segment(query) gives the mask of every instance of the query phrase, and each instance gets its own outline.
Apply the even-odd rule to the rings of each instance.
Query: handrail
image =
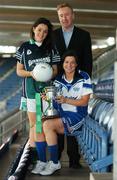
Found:
[[[16,67],[15,65],[14,67],[7,72],[1,77],[0,78],[0,82],[2,82],[4,80],[11,74],[15,71]]]
[[[111,50],[110,51],[105,53],[98,58],[96,58],[98,59],[94,61],[93,66],[93,72],[92,77],[94,78],[98,78],[102,73],[110,68],[110,66],[114,64],[114,63],[117,59],[117,51],[115,48]]]
[[[15,113],[11,116],[3,120],[5,121],[2,121],[1,119],[0,126],[0,145],[6,141],[13,133],[16,129],[19,131],[24,131],[26,130],[26,126],[27,116],[25,112],[19,111]]]

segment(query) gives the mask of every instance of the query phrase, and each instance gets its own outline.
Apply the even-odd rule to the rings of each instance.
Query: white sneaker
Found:
[[[61,169],[61,165],[59,161],[57,164],[53,163],[53,161],[49,161],[46,166],[44,170],[43,170],[38,174],[43,175],[51,175],[52,174],[57,170]]]
[[[39,174],[43,169],[44,171],[45,166],[46,168],[47,163],[46,162],[38,161],[37,162],[35,166],[31,172],[31,173],[35,174]]]

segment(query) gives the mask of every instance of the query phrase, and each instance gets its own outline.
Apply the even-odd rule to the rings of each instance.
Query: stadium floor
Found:
[[[59,170],[52,175],[50,176],[46,176],[34,175],[29,172],[31,171],[27,171],[27,173],[25,179],[26,180],[39,180],[37,179],[44,180],[52,180],[56,178],[56,180],[70,180],[74,179],[85,180],[89,180],[89,177],[90,171],[86,164],[81,159],[81,163],[83,167],[80,169],[70,169],[68,166],[68,159],[66,153],[67,152],[63,152],[62,160],[61,161],[62,165],[62,169],[60,170]],[[15,157],[17,150],[23,145],[26,140],[26,137],[22,136],[19,136],[16,141],[12,144],[10,148],[6,154],[1,158],[0,163],[0,180],[4,180],[7,173],[11,164]]]
[[[61,161],[62,165],[62,169],[55,172],[53,175],[49,176],[44,176],[31,174],[30,171],[27,171],[26,175],[25,180],[55,180],[53,179],[60,180],[90,180],[112,180],[112,173],[106,173],[102,174],[96,173],[91,173],[91,178],[90,175],[90,171],[88,167],[85,163],[81,157],[81,162],[82,168],[80,169],[70,169],[68,166],[68,158],[66,152],[67,151],[64,151],[62,157]],[[16,141],[12,144],[10,148],[2,158],[1,156],[0,163],[0,180],[7,180],[6,177],[10,167],[15,157],[18,150],[19,149],[21,148],[21,144],[23,146],[26,140],[26,137],[23,135],[19,135]]]
[[[64,150],[61,161],[62,166],[61,170],[56,171],[53,175],[49,176],[34,175],[29,172],[27,172],[26,180],[56,180],[54,179],[59,180],[89,180],[90,172],[89,168],[87,166],[81,158],[81,160],[82,168],[78,169],[72,169],[68,167],[68,158],[66,153]]]
[[[54,179],[59,180],[77,180],[75,179],[80,180],[89,180],[89,171],[87,167],[83,167],[82,169],[71,169],[64,165],[63,165],[62,169],[56,172],[52,175],[51,176],[47,176],[33,175],[29,173],[27,173],[26,180],[56,180]]]

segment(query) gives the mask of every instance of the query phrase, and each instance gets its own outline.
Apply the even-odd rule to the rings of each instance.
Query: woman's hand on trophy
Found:
[[[49,100],[47,96],[46,97],[46,93],[42,92],[44,93],[41,93],[41,98],[46,101],[49,102]]]
[[[46,101],[47,101],[47,97],[45,93],[43,93],[45,92],[41,93],[41,98]]]
[[[63,104],[61,103],[66,103],[67,100],[68,99],[63,96],[56,96],[56,99],[57,103]]]

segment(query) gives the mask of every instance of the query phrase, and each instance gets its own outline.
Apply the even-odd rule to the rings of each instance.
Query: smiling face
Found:
[[[64,30],[66,30],[72,27],[73,26],[74,14],[72,10],[68,7],[63,7],[58,10],[58,15],[60,23]]]
[[[46,37],[47,37],[48,33],[48,26],[44,24],[39,24],[38,26],[34,27],[33,26],[34,38],[36,42],[41,42],[39,43],[43,42]]]
[[[74,56],[67,56],[64,60],[63,64],[63,68],[65,72],[65,74],[74,74],[77,66],[76,60]]]

